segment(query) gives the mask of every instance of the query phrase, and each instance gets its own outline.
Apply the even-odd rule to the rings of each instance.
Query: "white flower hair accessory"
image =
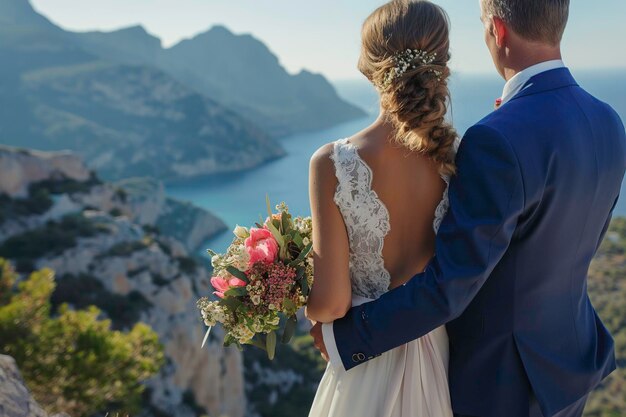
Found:
[[[392,83],[396,79],[400,77],[410,69],[414,69],[420,65],[430,65],[437,59],[437,52],[430,54],[425,51],[417,49],[405,49],[407,50],[396,53],[393,57],[396,65],[387,72],[380,87],[382,90],[386,90]],[[429,70],[436,76],[438,81],[441,81],[443,73],[434,69]]]

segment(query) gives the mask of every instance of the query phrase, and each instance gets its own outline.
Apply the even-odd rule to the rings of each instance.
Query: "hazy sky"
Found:
[[[68,30],[110,30],[140,23],[151,33],[161,38],[165,47],[206,30],[214,24],[223,24],[236,33],[251,33],[269,46],[289,72],[296,72],[303,68],[322,73],[332,79],[351,79],[361,76],[355,68],[359,50],[361,24],[368,14],[385,1],[371,0],[186,0],[32,0],[34,7],[57,24]],[[626,68],[626,54],[623,49],[626,38],[626,0],[572,0],[570,21],[564,42],[564,60],[573,69],[610,68]],[[452,23],[452,69],[464,72],[487,72],[493,70],[491,60],[484,45],[478,0],[434,0],[449,12]]]

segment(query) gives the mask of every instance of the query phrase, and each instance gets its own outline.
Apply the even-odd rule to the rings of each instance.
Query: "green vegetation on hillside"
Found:
[[[277,346],[276,358],[272,361],[268,359],[266,353],[254,347],[246,347],[244,354],[244,363],[246,386],[246,395],[252,409],[262,417],[283,417],[306,416],[311,406],[317,385],[324,371],[326,364],[314,347],[312,339],[308,334],[301,333],[294,338],[290,344]]]
[[[103,311],[112,321],[112,328],[116,330],[127,330],[140,321],[141,313],[153,306],[140,292],[132,291],[126,295],[109,292],[98,279],[87,274],[77,276],[66,274],[57,278],[55,288],[50,300],[53,314],[66,303],[77,309],[82,309],[95,306]]]
[[[85,193],[89,192],[93,186],[102,184],[102,181],[93,172],[87,181],[78,181],[70,178],[52,179],[43,180],[36,183],[30,184],[29,191],[31,195],[38,192],[43,191],[53,195],[62,194]]]
[[[37,401],[49,412],[64,411],[75,417],[88,416],[100,411],[138,412],[144,387],[140,384],[156,373],[163,364],[163,352],[156,333],[144,324],[138,323],[127,333],[111,330],[111,320],[99,320],[100,310],[92,306],[84,310],[71,311],[67,305],[58,306],[58,315],[52,317],[50,298],[55,286],[53,271],[46,269],[34,272],[15,287],[16,275],[7,261],[0,259],[0,353],[14,357],[27,384]]]
[[[68,193],[88,192],[93,186],[101,183],[99,179],[94,174],[89,180],[82,182],[67,178],[65,179],[46,180],[31,184],[28,189],[28,196],[19,198],[13,198],[3,193],[0,193],[0,225],[9,219],[18,217],[43,214],[51,208],[53,204],[52,195]]]
[[[92,237],[99,233],[106,233],[110,230],[105,226],[89,220],[81,214],[63,216],[59,221],[48,221],[42,226],[11,237],[0,244],[0,256],[11,259],[18,263],[18,271],[28,270],[35,260],[48,254],[55,255],[61,254],[66,250],[76,246],[78,239],[82,237]]]
[[[626,218],[619,218],[614,220],[591,268],[589,278],[589,290],[592,301],[599,315],[614,337],[615,343],[618,368],[591,396],[585,412],[585,417],[623,417],[626,413]]]
[[[4,193],[0,194],[0,226],[9,219],[24,216],[43,214],[52,207],[53,202],[49,194],[46,190],[38,189],[40,190],[31,190],[28,196],[24,198],[12,198]]]

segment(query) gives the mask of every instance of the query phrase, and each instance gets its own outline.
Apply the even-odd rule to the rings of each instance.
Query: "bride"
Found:
[[[380,116],[372,125],[350,137],[323,146],[312,157],[310,169],[310,195],[313,224],[315,279],[306,310],[307,317],[314,322],[326,323],[342,317],[350,307],[377,298],[387,291],[403,284],[425,267],[434,254],[435,233],[447,207],[447,179],[455,172],[454,160],[457,136],[453,128],[445,121],[448,99],[449,21],[443,9],[426,0],[394,0],[380,7],[367,18],[362,28],[362,49],[358,68],[378,89],[381,105]],[[421,338],[383,354],[349,371],[338,371],[328,366],[319,386],[309,417],[452,417],[447,377],[448,343],[446,332],[443,326]]]

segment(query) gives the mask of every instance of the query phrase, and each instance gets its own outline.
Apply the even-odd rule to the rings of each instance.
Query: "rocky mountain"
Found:
[[[364,112],[339,97],[334,88],[323,76],[306,71],[291,75],[281,66],[277,57],[260,41],[249,35],[235,35],[223,26],[217,26],[190,39],[184,40],[170,48],[163,49],[159,39],[149,34],[140,25],[111,32],[98,32],[76,33],[77,40],[88,50],[102,57],[124,63],[142,63],[160,68],[187,86],[208,96],[225,105],[276,137],[302,131],[319,129],[362,116]]]
[[[204,414],[243,417],[246,408],[242,358],[239,351],[222,347],[216,335],[204,349],[200,348],[205,328],[195,306],[197,298],[210,292],[209,274],[191,256],[187,246],[194,242],[181,242],[165,227],[160,231],[159,224],[176,225],[178,216],[183,218],[182,225],[209,226],[209,215],[205,213],[195,220],[191,217],[200,210],[164,197],[161,184],[152,180],[138,179],[116,184],[103,182],[85,166],[77,156],[67,153],[36,152],[0,147],[0,256],[11,260],[21,274],[46,266],[56,271],[56,289],[52,296],[53,307],[65,302],[78,309],[95,304],[112,320],[114,329],[125,330],[140,321],[152,326],[164,348],[165,364],[156,377],[146,381],[142,417],[192,417]]]
[[[364,112],[340,98],[331,84],[322,76],[304,70],[295,75],[289,75],[280,64],[277,57],[261,42],[250,35],[235,35],[223,26],[217,26],[192,38],[183,41],[164,51],[158,65],[187,85],[212,97],[228,106],[275,136],[282,136],[305,130],[313,130],[331,126],[341,122],[363,116]]]
[[[74,39],[86,49],[91,51],[106,59],[119,62],[133,64],[147,64],[155,67],[160,58],[162,51],[161,40],[150,34],[140,25],[129,27],[109,32],[95,31],[75,33]]]
[[[0,63],[0,143],[45,150],[71,149],[77,152],[106,179],[118,179],[134,176],[153,176],[164,180],[177,179],[247,169],[285,154],[282,147],[259,128],[223,105],[185,86],[163,71],[147,65],[123,64],[89,52],[75,34],[63,31],[35,12],[26,0],[3,0],[0,4]],[[139,45],[123,40],[134,36],[132,29],[120,33],[118,41],[142,49]],[[84,35],[93,42],[98,36]]]

